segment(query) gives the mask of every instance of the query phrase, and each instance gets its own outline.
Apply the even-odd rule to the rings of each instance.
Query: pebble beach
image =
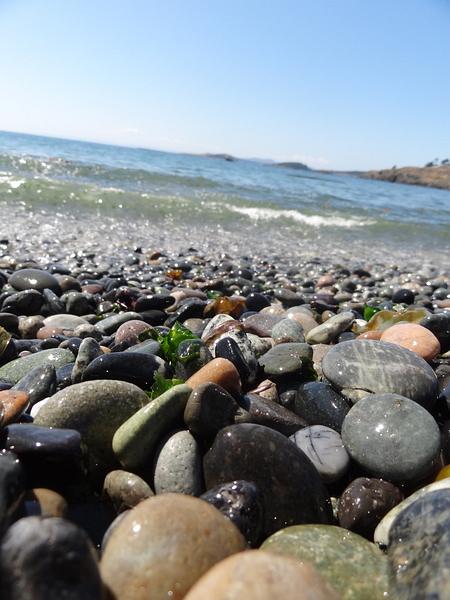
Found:
[[[153,205],[137,199],[128,184],[93,188],[80,163],[69,179],[58,171],[64,159],[38,159],[47,165],[38,172],[29,153],[1,159],[0,191],[0,595],[3,600],[54,600],[271,599],[409,600],[450,598],[450,280],[447,212],[411,226],[405,221],[381,225],[374,209],[345,212],[350,199],[331,200],[333,213],[310,213],[303,207],[235,203],[232,222],[210,206],[219,197],[181,198],[178,212],[152,181]],[[360,184],[376,191],[391,184],[364,181]],[[438,190],[444,207],[450,193]]]

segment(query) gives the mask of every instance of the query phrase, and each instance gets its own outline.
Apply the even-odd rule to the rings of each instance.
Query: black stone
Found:
[[[19,505],[25,490],[25,474],[22,465],[15,453],[3,451],[0,454],[0,537]]]
[[[392,298],[392,303],[402,303],[410,305],[414,303],[415,295],[410,289],[400,288],[393,293]]]
[[[106,354],[95,359],[90,363],[84,371],[82,377],[82,381],[102,379],[115,379],[132,383],[145,390],[150,390],[153,384],[155,372],[160,372],[163,376],[167,376],[168,372],[168,367],[162,359],[153,355],[135,352],[119,352]]]
[[[258,312],[265,307],[270,306],[270,301],[267,297],[260,293],[256,292],[252,292],[247,296],[245,301],[248,311],[254,311]]]
[[[206,383],[198,386],[190,395],[187,402],[184,413],[184,420],[189,429],[193,434],[203,438],[209,439],[214,437],[219,430],[226,426],[234,423],[235,415],[239,410],[239,406],[233,397],[219,385],[212,383]]]
[[[330,428],[340,433],[345,416],[349,412],[350,407],[344,398],[337,393],[330,385],[324,382],[309,382],[299,387],[295,396],[294,411],[300,416],[310,425],[322,425]]]
[[[444,353],[450,350],[450,312],[444,312],[442,313],[430,314],[421,321],[420,324],[428,329],[436,336],[440,343],[441,347],[441,353]]]
[[[279,404],[256,394],[249,393],[239,399],[239,404],[245,411],[245,413],[237,415],[235,421],[236,423],[241,422],[252,423],[266,426],[279,432],[286,436],[289,436],[308,425],[306,421],[290,410]]]
[[[230,337],[227,336],[220,339],[215,346],[214,352],[216,358],[224,358],[233,363],[239,373],[241,381],[244,386],[246,385],[251,375],[251,371],[249,366],[245,360],[243,354],[236,341]]]
[[[31,406],[32,406],[41,400],[52,395],[56,392],[56,373],[53,365],[48,364],[46,365],[38,366],[33,369],[26,375],[20,379],[13,389],[27,392],[29,395],[29,401]]]
[[[133,308],[137,312],[149,311],[152,310],[163,311],[175,303],[175,299],[172,295],[152,294],[146,294],[138,297]]]
[[[30,289],[10,295],[3,301],[2,312],[9,312],[18,315],[22,315],[29,316],[39,314],[41,308],[44,301],[42,294],[36,290]]]

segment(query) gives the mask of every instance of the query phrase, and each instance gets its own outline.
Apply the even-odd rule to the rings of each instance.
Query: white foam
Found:
[[[249,207],[227,206],[231,210],[243,214],[254,220],[272,220],[282,218],[288,219],[315,227],[329,226],[350,228],[352,227],[370,225],[375,221],[355,218],[346,218],[334,216],[306,215],[296,210]]]

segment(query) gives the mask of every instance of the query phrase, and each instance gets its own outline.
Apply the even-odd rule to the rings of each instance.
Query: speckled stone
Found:
[[[357,478],[349,484],[340,497],[338,504],[338,519],[340,526],[355,532],[369,539],[372,539],[375,528],[384,516],[395,506],[403,500],[403,495],[399,489],[389,482],[380,479],[370,478]]]
[[[155,457],[154,470],[154,487],[157,494],[167,493],[169,492],[186,494],[197,496],[201,494],[203,490],[203,480],[202,457],[199,445],[189,431],[178,431],[170,436],[164,443]]]
[[[185,597],[185,600],[282,600],[339,600],[337,595],[310,564],[302,564],[289,557],[275,555],[269,552],[260,550],[251,550],[236,554],[220,562],[207,572],[193,587]]]
[[[187,384],[180,384],[171,388],[130,416],[116,431],[112,443],[112,447],[115,455],[125,469],[133,470],[145,466],[146,462],[152,458],[152,453],[163,435],[170,431],[177,419],[183,414],[187,401],[192,390]]]
[[[450,597],[450,489],[441,489],[422,496],[400,512],[392,525],[389,535],[388,555],[392,587],[392,596],[399,600],[411,600],[419,598],[442,600]]]
[[[410,505],[418,499],[428,494],[438,490],[445,489],[450,491],[450,479],[444,479],[430,484],[421,488],[406,498],[387,513],[376,528],[374,534],[374,541],[381,546],[387,546],[391,527],[398,515]]]
[[[328,344],[334,341],[339,335],[339,334],[348,329],[355,319],[354,313],[350,311],[346,311],[333,316],[325,322],[310,330],[306,335],[306,341],[310,344],[320,344],[318,343]]]
[[[3,538],[0,547],[0,575],[2,583],[2,597],[6,600],[47,600],[59,598],[70,600],[102,600],[102,585],[97,564],[96,552],[85,532],[74,524],[64,519],[52,517],[32,517],[22,518],[11,526]]]
[[[405,482],[417,480],[427,475],[433,469],[440,450],[440,434],[436,421],[425,409],[411,400],[395,394],[374,395],[362,399],[354,405],[345,418],[342,429],[342,439],[347,450],[353,459],[369,474],[395,482]]]
[[[399,323],[390,327],[384,331],[381,337],[381,341],[393,343],[409,350],[420,356],[426,361],[430,361],[438,355],[440,351],[440,345],[439,341],[433,333],[426,328],[416,323]]]
[[[0,379],[5,379],[10,381],[15,384],[33,369],[39,366],[51,365],[56,369],[73,362],[75,358],[73,354],[70,350],[59,348],[42,350],[42,351],[19,358],[12,361],[0,368]]]
[[[305,342],[304,330],[300,323],[293,319],[285,318],[274,325],[271,332],[271,336],[275,343],[276,344],[287,343],[291,342],[296,343],[301,343]]]
[[[341,437],[339,433],[327,427],[320,425],[314,425],[302,429],[298,431],[290,437],[291,441],[306,454],[316,468],[324,482],[329,483],[337,481],[343,477],[347,471],[350,465],[350,458],[343,444]]]
[[[223,429],[218,433],[212,446],[205,456],[204,461],[205,482],[208,489],[223,483],[241,479],[254,482],[263,493],[265,514],[264,529],[265,535],[269,535],[275,531],[292,524],[315,522],[330,523],[331,515],[329,497],[317,471],[305,454],[288,439],[280,433],[261,425],[247,424],[237,424]]]
[[[104,583],[115,598],[122,600],[164,600],[171,598],[182,598],[197,580],[215,564],[230,555],[245,549],[245,540],[237,528],[217,510],[202,500],[181,494],[164,494],[143,501],[125,515],[112,532],[104,551],[101,563],[101,572]]]
[[[437,396],[437,379],[433,370],[421,357],[406,349],[390,343],[367,340],[354,340],[340,343],[332,347],[325,355],[322,362],[323,375],[339,390],[344,388],[357,389],[362,389],[376,394],[393,393],[401,395],[411,399],[427,408],[431,408],[434,404]]]
[[[111,443],[114,434],[121,424],[148,402],[148,397],[142,390],[130,383],[112,380],[99,380],[95,381],[79,383],[66,388],[52,396],[40,410],[35,419],[34,424],[43,426],[74,429],[80,432],[83,441],[89,449],[89,460],[91,468],[104,468],[109,469],[117,464],[112,450]]]
[[[388,585],[387,559],[377,547],[360,536],[342,528],[329,525],[303,525],[286,528],[274,534],[263,543],[261,549],[280,554],[294,557],[303,562],[311,563],[343,600],[383,600],[387,597]]]
[[[259,363],[263,369],[265,376],[277,378],[288,376],[295,374],[300,374],[304,361],[311,361],[312,357],[312,349],[307,343],[283,343],[275,346],[259,358]]]

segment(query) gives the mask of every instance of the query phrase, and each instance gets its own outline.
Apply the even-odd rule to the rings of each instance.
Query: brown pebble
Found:
[[[316,286],[317,288],[321,288],[330,286],[334,285],[336,281],[334,277],[330,274],[326,274],[318,278],[318,280]]]
[[[51,517],[66,517],[68,506],[67,502],[63,496],[53,490],[44,488],[36,488],[27,493],[25,500],[27,502],[27,512],[39,515]],[[32,506],[28,506],[29,502]]]
[[[59,335],[63,333],[63,329],[49,326],[44,326],[39,329],[36,334],[36,338],[42,340],[44,340],[51,337],[55,335]]]
[[[115,337],[115,343],[118,344],[122,342],[127,342],[131,345],[135,345],[139,342],[138,338],[139,334],[147,330],[152,330],[153,328],[144,321],[138,320],[130,320],[120,325],[116,332]]]
[[[184,600],[273,600],[277,599],[290,600],[338,600],[338,596],[318,573],[313,566],[308,563],[303,563],[291,557],[278,555],[262,550],[250,550],[230,556],[213,567],[191,588]]]
[[[204,383],[216,383],[232,394],[237,396],[241,391],[241,382],[239,374],[236,368],[232,362],[223,358],[215,358],[200,369],[186,381],[186,384],[193,389]]]
[[[436,357],[440,351],[440,345],[439,341],[431,331],[421,325],[414,323],[399,323],[390,327],[384,331],[381,337],[381,341],[393,343],[403,347],[415,353],[428,361]]]
[[[12,390],[0,391],[0,413],[2,413],[2,420],[0,425],[4,426],[16,421],[28,407],[29,403],[29,397],[28,392]]]

